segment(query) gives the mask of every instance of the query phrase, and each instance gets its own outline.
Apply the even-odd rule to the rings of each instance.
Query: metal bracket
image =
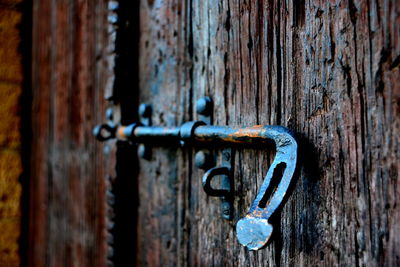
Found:
[[[203,176],[202,181],[203,188],[208,196],[219,197],[221,200],[221,213],[223,218],[230,221],[233,217],[233,204],[234,188],[232,176],[231,158],[231,153],[232,153],[230,148],[227,148],[222,151],[222,166],[218,167],[214,167],[207,170]],[[211,184],[212,181],[215,176],[221,176],[220,189],[214,189]]]
[[[139,107],[139,116],[140,124],[144,126],[151,126],[152,124],[152,106],[148,104],[141,104]],[[138,156],[144,159],[149,160],[151,159],[151,149],[150,144],[146,144],[142,143],[138,145]]]
[[[211,98],[209,97],[205,97],[198,99],[196,103],[196,111],[199,116],[199,120],[200,120],[204,122],[209,125],[212,125],[213,119],[213,102]]]
[[[281,204],[289,186],[295,171],[297,158],[297,144],[293,135],[287,128],[280,126],[265,126],[259,125],[242,128],[234,128],[227,126],[213,126],[201,121],[186,122],[181,127],[169,127],[151,126],[151,122],[146,125],[142,122],[126,126],[118,125],[118,126],[103,124],[95,127],[94,133],[98,140],[103,141],[113,138],[143,144],[175,144],[179,146],[182,141],[188,146],[211,147],[221,146],[226,147],[255,145],[259,147],[272,143],[276,149],[276,154],[274,160],[269,169],[262,185],[246,216],[237,222],[236,232],[239,242],[251,250],[258,250],[267,244],[273,229],[268,220]],[[232,219],[232,208],[233,188],[230,162],[233,158],[231,154],[229,160],[223,159],[225,166],[212,168],[212,158],[207,150],[202,149],[196,155],[196,165],[206,170],[203,179],[203,188],[208,195],[220,197],[222,201],[223,218]],[[223,182],[220,189],[216,189],[211,186],[213,176],[224,175]],[[210,109],[207,108],[196,108],[201,111]],[[206,101],[200,106],[207,107]],[[208,123],[212,122],[210,117]]]
[[[220,167],[214,167],[213,159],[215,159],[215,154],[210,148],[204,149],[197,152],[195,156],[195,160],[196,166],[204,170],[205,170],[202,180],[203,189],[208,196],[217,197],[221,198],[221,214],[224,219],[231,220],[233,216],[233,189],[234,191],[231,169],[230,153],[232,149],[228,148],[222,151],[222,162]],[[203,97],[196,101],[196,110],[200,120],[208,125],[212,125],[213,109],[213,100],[209,97]],[[220,189],[214,189],[211,184],[215,176],[221,176]]]

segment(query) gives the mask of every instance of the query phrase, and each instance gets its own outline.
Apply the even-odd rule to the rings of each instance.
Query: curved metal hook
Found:
[[[230,188],[227,189],[215,189],[211,187],[211,184],[212,178],[218,175],[225,175],[229,176],[230,172],[229,168],[225,167],[215,167],[210,169],[203,175],[202,182],[203,188],[207,195],[217,197],[226,197],[230,195],[231,193],[231,187],[230,183],[226,183],[223,185]]]
[[[273,227],[268,223],[268,219],[276,210],[282,202],[293,176],[295,170],[297,158],[297,144],[293,136],[289,130],[280,126],[265,126],[262,135],[266,138],[271,139],[275,142],[276,148],[276,155],[272,164],[268,171],[264,181],[246,216],[238,221],[237,226],[237,237],[240,243],[251,250],[257,250],[263,247],[268,241],[272,233]],[[281,177],[280,182],[267,203],[265,200],[266,193],[271,185],[271,180],[279,178]]]
[[[221,203],[222,217],[227,220],[231,220],[233,216],[232,191],[232,181],[230,175],[230,168],[226,167],[215,167],[208,170],[203,176],[202,182],[203,188],[207,195],[216,197],[220,197]],[[222,181],[222,189],[216,189],[212,188],[211,184],[212,178],[218,175],[226,175]]]

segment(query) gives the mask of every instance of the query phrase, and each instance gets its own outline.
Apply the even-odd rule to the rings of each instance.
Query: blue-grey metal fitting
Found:
[[[237,237],[240,243],[251,250],[257,250],[266,245],[270,238],[273,228],[268,221],[271,216],[281,204],[288,189],[296,168],[297,154],[297,144],[295,138],[287,128],[280,126],[270,126],[256,125],[251,127],[235,128],[228,126],[221,126],[209,125],[202,121],[191,121],[178,126],[169,127],[151,126],[151,106],[142,105],[139,112],[143,120],[140,124],[135,123],[127,126],[108,124],[97,125],[93,131],[98,140],[103,141],[115,138],[122,140],[143,144],[139,150],[140,154],[148,158],[147,152],[144,145],[149,144],[178,144],[182,142],[186,145],[220,145],[224,146],[237,145],[264,144],[272,141],[276,148],[276,155],[272,164],[269,169],[262,185],[246,216],[238,221],[236,227]],[[208,195],[220,197],[222,201],[223,218],[232,219],[232,209],[233,187],[230,180],[226,180],[226,188],[215,189],[211,187],[211,181],[215,175],[223,175],[230,178],[230,168],[224,166],[208,170],[203,177],[203,188]],[[206,155],[199,153],[196,158],[196,165],[203,168],[208,169]],[[204,114],[207,109],[207,101],[203,98],[198,105],[199,114]],[[226,154],[225,161],[230,161],[230,155]],[[146,122],[144,117],[149,118]]]
[[[276,155],[272,164],[268,171],[264,181],[246,216],[238,221],[236,228],[238,241],[244,246],[251,250],[257,250],[265,246],[269,240],[273,230],[273,226],[269,224],[268,220],[280,205],[287,191],[295,171],[297,158],[297,144],[293,136],[289,130],[280,126],[265,126],[263,135],[268,139],[272,139],[276,146]],[[277,188],[273,191],[269,190],[274,186],[271,181],[279,181]]]

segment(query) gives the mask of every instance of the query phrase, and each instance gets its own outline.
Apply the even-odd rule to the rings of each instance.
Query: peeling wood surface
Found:
[[[207,197],[201,187],[202,172],[193,166],[194,151],[187,149],[170,149],[154,148],[152,161],[141,160],[139,179],[138,263],[143,266],[188,265],[266,266],[287,265],[319,266],[400,265],[399,159],[400,95],[399,69],[400,59],[400,3],[396,1],[291,1],[187,0],[141,0],[140,83],[140,101],[153,104],[154,113],[153,124],[171,126],[196,118],[194,103],[199,97],[210,96],[215,100],[214,124],[237,126],[249,126],[258,124],[286,126],[296,132],[300,145],[299,157],[301,162],[292,192],[282,210],[273,220],[275,231],[272,242],[264,249],[257,252],[246,251],[236,240],[234,223],[246,213],[257,193],[273,154],[267,151],[240,150],[236,152],[234,173],[235,193],[235,217],[232,223],[224,222],[219,213],[219,200]]]
[[[96,141],[92,134],[92,129],[96,123],[104,121],[105,109],[104,93],[109,78],[113,73],[113,66],[109,64],[112,51],[107,50],[108,41],[107,22],[107,1],[63,1],[46,1],[33,1],[32,93],[32,109],[31,116],[32,124],[30,180],[29,249],[28,266],[106,266],[107,255],[105,222],[106,204],[106,177],[115,175],[115,162],[111,153],[103,153],[111,150]]]

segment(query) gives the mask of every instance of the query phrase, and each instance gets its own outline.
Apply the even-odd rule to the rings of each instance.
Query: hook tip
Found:
[[[273,228],[266,219],[250,217],[248,215],[247,217],[240,219],[237,223],[236,227],[237,237],[239,241],[242,245],[246,247],[250,250],[258,250],[266,245],[272,233]]]

